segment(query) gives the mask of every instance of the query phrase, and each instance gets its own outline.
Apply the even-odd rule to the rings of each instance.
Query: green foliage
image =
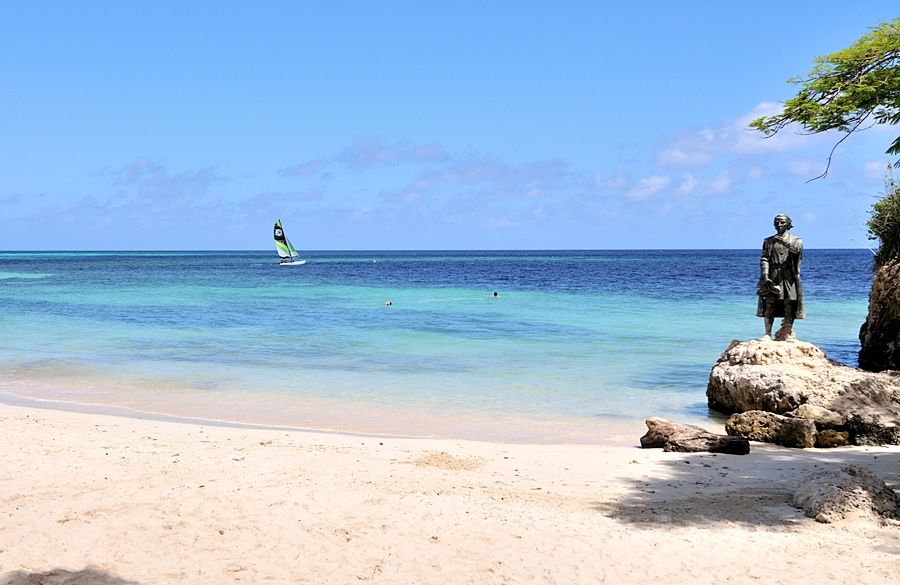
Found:
[[[875,260],[876,268],[891,260],[900,258],[900,182],[895,180],[889,166],[885,179],[885,196],[873,204],[867,224],[870,238],[879,240],[880,244]]]
[[[900,120],[900,17],[890,22],[879,25],[848,48],[816,59],[814,67],[807,77],[791,79],[791,83],[802,85],[798,94],[785,102],[781,114],[769,117],[760,117],[749,125],[770,137],[791,123],[797,122],[812,134],[836,129],[846,134],[842,140],[866,123],[897,124]],[[900,135],[887,148],[887,154],[900,155]],[[899,158],[894,166],[900,166]]]

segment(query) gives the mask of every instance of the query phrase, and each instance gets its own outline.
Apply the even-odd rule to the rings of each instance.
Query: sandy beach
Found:
[[[528,445],[236,428],[151,420],[0,404],[1,466],[0,583],[156,584],[281,583],[651,583],[804,583],[815,580],[880,584],[895,581],[900,573],[900,528],[863,519],[820,525],[789,504],[790,493],[800,479],[813,471],[845,463],[867,464],[895,490],[900,484],[900,447],[791,450],[754,443],[750,456],[666,453],[636,447],[644,428],[635,428],[634,445]]]

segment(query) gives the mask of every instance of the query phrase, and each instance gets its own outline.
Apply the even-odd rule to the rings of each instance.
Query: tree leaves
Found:
[[[865,124],[897,124],[900,120],[900,17],[890,22],[879,25],[848,48],[816,59],[814,67],[804,79],[796,78],[789,81],[801,86],[796,96],[785,101],[781,114],[754,119],[749,126],[770,137],[792,123],[797,123],[813,134],[835,129],[846,134],[838,144]],[[886,149],[888,154],[900,155],[900,136]],[[900,167],[900,158],[894,165]]]

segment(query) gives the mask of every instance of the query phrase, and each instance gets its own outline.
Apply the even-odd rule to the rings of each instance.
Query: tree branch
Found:
[[[860,127],[859,126],[865,121],[869,114],[865,114],[867,115],[860,119],[852,129],[848,130],[844,136],[834,144],[827,158],[827,162],[825,170],[819,175],[804,182],[807,184],[817,179],[825,178],[828,174],[834,153],[838,146]]]

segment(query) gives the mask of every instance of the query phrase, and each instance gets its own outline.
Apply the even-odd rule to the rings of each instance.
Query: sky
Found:
[[[837,148],[827,178],[808,181],[824,171],[836,134],[807,135],[790,128],[768,140],[746,126],[754,117],[775,112],[798,88],[787,81],[810,71],[816,58],[845,48],[874,27],[899,16],[897,0],[549,2],[468,1],[106,2],[0,1],[0,250],[273,250],[272,225],[279,217],[294,245],[301,250],[580,249],[690,249],[759,248],[777,213],[788,213],[807,248],[856,248],[873,245],[864,229],[870,206],[882,192],[889,158],[884,152],[899,130],[877,127],[850,137]]]

